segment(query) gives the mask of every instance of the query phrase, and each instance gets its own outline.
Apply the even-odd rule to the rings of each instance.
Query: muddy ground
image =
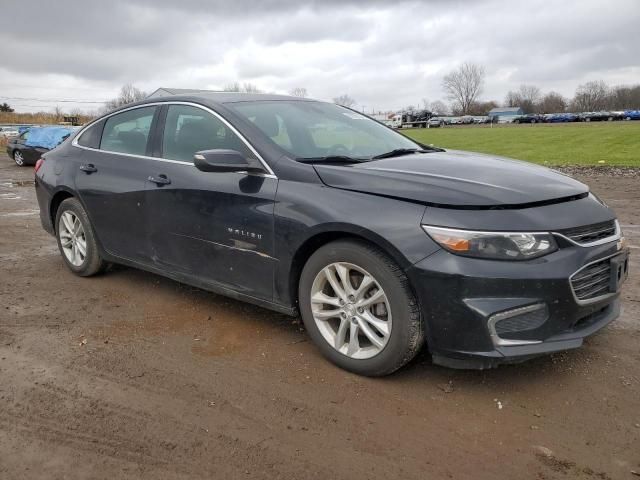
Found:
[[[90,280],[76,277],[63,266],[54,240],[40,228],[30,168],[18,168],[0,155],[0,479],[116,478],[181,479],[285,478],[352,479],[634,479],[640,465],[640,178],[596,175],[582,178],[618,212],[632,246],[632,273],[623,291],[624,311],[620,319],[590,339],[582,349],[490,371],[455,371],[433,366],[425,353],[404,369],[385,379],[367,379],[343,372],[322,358],[294,319],[202,291],[151,274],[120,267]]]

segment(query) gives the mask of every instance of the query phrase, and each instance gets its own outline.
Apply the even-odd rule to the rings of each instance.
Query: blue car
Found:
[[[624,113],[623,118],[626,120],[640,120],[640,110],[625,110]]]
[[[550,114],[545,117],[545,121],[549,123],[562,123],[575,121],[576,117],[574,114],[560,113]]]

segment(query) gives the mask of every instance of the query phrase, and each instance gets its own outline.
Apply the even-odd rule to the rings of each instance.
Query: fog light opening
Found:
[[[545,302],[531,305],[505,311],[492,315],[488,321],[488,327],[491,338],[495,346],[509,346],[526,345],[542,343],[542,340],[523,340],[502,338],[500,335],[518,332],[523,332],[536,329],[545,323],[548,318],[548,310]]]

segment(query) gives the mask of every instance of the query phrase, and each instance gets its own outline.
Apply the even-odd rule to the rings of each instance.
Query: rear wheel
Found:
[[[91,276],[103,270],[106,265],[105,261],[100,256],[94,232],[88,217],[80,202],[75,198],[68,198],[61,203],[56,214],[56,236],[59,249],[67,267],[78,276]]]
[[[16,165],[21,166],[19,167],[25,166],[25,162],[24,157],[21,151],[19,150],[15,150],[13,154],[13,158],[16,164]]]
[[[369,376],[380,376],[390,374],[410,361],[419,350],[423,342],[423,328],[418,304],[409,286],[408,280],[396,263],[380,250],[363,242],[351,241],[336,241],[322,247],[312,255],[303,269],[299,286],[299,304],[305,326],[311,337],[324,355],[337,365],[352,372]]]

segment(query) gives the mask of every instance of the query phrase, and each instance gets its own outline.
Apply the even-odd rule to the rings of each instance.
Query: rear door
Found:
[[[193,156],[197,151],[217,148],[237,150],[260,165],[255,154],[222,118],[205,109],[193,105],[173,104],[163,109],[164,122],[159,124],[159,161],[148,171],[145,200],[153,261],[159,268],[188,275],[208,283],[214,283],[258,298],[271,299],[274,267],[273,248],[273,214],[277,180],[273,174],[249,174],[245,172],[224,173],[202,172],[193,166]]]
[[[144,194],[146,178],[157,162],[150,155],[153,128],[157,119],[159,107],[153,106],[142,106],[115,114],[89,128],[73,144],[83,152],[76,156],[73,168],[75,168],[76,188],[93,224],[101,244],[110,254],[140,263],[148,263],[149,259],[144,213]]]

